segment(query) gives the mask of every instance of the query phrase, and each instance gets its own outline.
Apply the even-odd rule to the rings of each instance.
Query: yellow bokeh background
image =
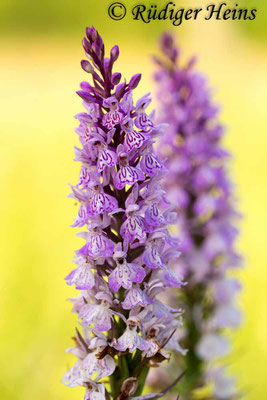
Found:
[[[73,251],[80,245],[74,231],[69,227],[76,212],[72,201],[67,199],[68,183],[75,183],[78,175],[78,165],[73,162],[73,145],[79,143],[73,129],[76,123],[72,116],[82,110],[81,101],[75,94],[80,82],[88,78],[78,65],[83,55],[81,40],[85,26],[94,24],[103,35],[108,47],[117,43],[122,51],[118,66],[126,78],[137,72],[143,72],[143,79],[136,93],[141,95],[149,91],[156,92],[152,77],[153,66],[151,55],[157,51],[157,37],[161,30],[169,29],[176,35],[185,56],[194,53],[199,57],[198,68],[207,75],[211,85],[215,88],[214,98],[222,107],[221,119],[229,129],[224,144],[235,155],[230,169],[243,217],[239,247],[245,257],[244,269],[239,272],[244,288],[239,302],[245,314],[243,326],[234,335],[234,351],[229,360],[231,371],[239,377],[239,385],[249,400],[263,400],[267,398],[267,323],[266,319],[267,299],[267,247],[266,243],[267,203],[267,120],[266,116],[267,70],[267,53],[266,30],[263,26],[266,5],[261,4],[259,22],[242,23],[238,21],[200,21],[189,22],[176,29],[169,23],[155,23],[146,25],[128,20],[117,22],[110,20],[106,13],[107,3],[94,0],[60,1],[44,1],[42,5],[24,0],[19,5],[6,1],[1,4],[1,53],[0,76],[1,87],[0,110],[0,180],[1,184],[0,209],[0,258],[2,262],[0,281],[1,290],[0,400],[77,400],[82,398],[82,391],[64,387],[59,381],[72,360],[63,352],[70,345],[77,317],[71,313],[71,306],[65,299],[73,295],[73,290],[65,285],[64,278],[70,270]],[[253,5],[252,0],[243,1],[243,5]]]

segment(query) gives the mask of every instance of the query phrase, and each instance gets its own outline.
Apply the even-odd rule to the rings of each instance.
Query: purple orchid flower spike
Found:
[[[147,94],[134,105],[133,91],[140,82],[141,74],[134,75],[128,83],[121,83],[121,73],[112,71],[120,52],[117,45],[112,48],[108,59],[105,55],[105,47],[102,39],[94,28],[87,28],[83,44],[88,60],[83,60],[81,64],[84,71],[89,74],[92,83],[82,82],[78,95],[82,98],[85,111],[75,116],[80,126],[76,129],[82,148],[75,147],[75,160],[82,164],[78,184],[71,187],[71,196],[79,206],[78,214],[72,226],[87,229],[77,234],[86,242],[76,253],[75,261],[76,267],[65,279],[68,285],[73,285],[79,292],[78,296],[70,299],[73,310],[78,316],[82,331],[76,330],[75,347],[67,350],[78,358],[75,364],[64,376],[63,382],[70,387],[82,386],[85,390],[84,400],[125,400],[136,394],[141,395],[145,382],[144,378],[150,367],[170,358],[170,353],[165,351],[169,337],[180,327],[180,313],[159,301],[157,297],[173,286],[179,286],[180,282],[172,270],[172,264],[179,253],[178,244],[168,233],[168,224],[176,220],[171,207],[166,201],[166,195],[162,185],[166,170],[162,160],[156,156],[153,148],[154,138],[163,131],[154,123],[154,113],[146,114],[152,100]],[[148,325],[151,321],[159,328],[154,330]],[[177,341],[173,346],[176,350],[180,348]]]
[[[238,326],[241,319],[240,313],[233,303],[235,295],[240,288],[238,282],[227,276],[229,270],[239,265],[240,258],[235,251],[235,239],[238,232],[234,226],[239,215],[235,210],[232,187],[227,171],[228,153],[222,148],[221,141],[224,129],[218,121],[218,108],[212,105],[210,91],[206,86],[206,80],[194,70],[194,58],[184,68],[180,65],[179,50],[175,46],[172,36],[164,34],[161,41],[162,59],[156,59],[158,70],[155,77],[159,90],[159,100],[160,110],[158,122],[169,124],[159,141],[157,158],[167,158],[166,165],[169,171],[164,187],[169,200],[177,205],[178,213],[177,227],[180,232],[182,255],[176,263],[173,271],[164,265],[169,256],[171,265],[172,254],[168,252],[163,254],[160,239],[155,239],[151,236],[142,258],[148,268],[161,268],[165,285],[178,287],[182,284],[179,277],[183,277],[188,284],[172,298],[188,311],[184,315],[185,327],[181,339],[188,349],[187,355],[180,360],[188,371],[184,378],[187,391],[184,398],[193,398],[194,391],[207,383],[211,383],[216,374],[210,373],[216,366],[212,361],[225,355],[230,349],[229,343],[223,335],[224,329]],[[232,399],[233,392],[231,387],[231,396],[222,397],[222,393],[218,393],[219,379],[214,378],[214,398]],[[144,173],[149,173],[149,166],[142,166],[146,159],[142,159],[141,168]],[[171,338],[168,345],[174,345]]]

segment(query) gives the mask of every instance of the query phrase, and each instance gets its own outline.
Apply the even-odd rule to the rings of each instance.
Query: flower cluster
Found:
[[[168,122],[168,128],[160,140],[158,151],[160,155],[166,157],[169,173],[165,188],[169,198],[178,208],[178,226],[180,230],[182,255],[175,267],[188,283],[184,290],[178,295],[185,312],[184,344],[189,351],[184,359],[188,369],[188,375],[192,390],[210,379],[215,385],[214,394],[216,398],[228,398],[234,390],[233,382],[224,376],[224,369],[215,367],[215,361],[210,368],[210,362],[227,354],[230,349],[230,344],[223,334],[224,329],[238,326],[241,317],[240,312],[233,303],[235,295],[241,287],[237,280],[229,277],[227,272],[240,264],[240,258],[234,248],[234,241],[238,232],[234,224],[239,216],[234,208],[232,184],[228,178],[226,166],[229,155],[221,146],[221,140],[224,130],[217,119],[218,109],[212,104],[210,92],[203,77],[193,69],[195,58],[191,59],[185,67],[181,67],[179,61],[179,51],[174,45],[173,38],[166,33],[160,42],[164,58],[156,60],[158,68],[155,78],[159,88],[160,122]]]
[[[85,111],[76,116],[80,126],[76,129],[82,148],[75,147],[76,160],[82,164],[78,183],[72,187],[72,196],[79,205],[79,210],[72,227],[85,227],[85,231],[77,234],[86,242],[76,253],[74,261],[76,268],[66,277],[67,285],[74,285],[79,292],[78,297],[71,299],[74,312],[78,314],[81,328],[76,330],[75,347],[66,350],[77,357],[76,364],[64,375],[63,382],[71,387],[82,386],[86,388],[85,400],[126,399],[135,393],[140,396],[149,367],[157,365],[171,356],[165,350],[180,350],[175,333],[180,324],[181,311],[163,304],[158,296],[169,287],[180,287],[183,283],[168,266],[179,256],[178,241],[168,232],[168,224],[176,223],[176,214],[165,200],[165,193],[161,186],[161,181],[166,175],[166,168],[153,151],[154,138],[161,132],[161,127],[154,124],[153,113],[148,115],[146,110],[151,101],[148,94],[133,104],[132,92],[142,79],[140,74],[133,76],[128,83],[121,83],[121,74],[112,70],[119,55],[118,45],[111,49],[109,58],[105,58],[105,50],[102,38],[94,28],[87,28],[83,46],[88,59],[81,62],[82,68],[91,75],[93,85],[83,81],[78,95],[83,99]],[[109,386],[100,379],[108,377]]]

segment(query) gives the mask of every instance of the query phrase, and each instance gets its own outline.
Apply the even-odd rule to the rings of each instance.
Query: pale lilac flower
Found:
[[[97,384],[93,383],[91,388],[86,391],[84,398],[84,400],[106,400],[105,393],[105,387],[104,383]]]
[[[211,323],[214,327],[219,328],[225,328],[229,327],[232,328],[236,328],[240,326],[242,318],[242,315],[239,309],[231,304],[226,304],[222,305],[219,305],[216,310],[213,318]]]
[[[109,239],[107,235],[98,227],[94,227],[88,231],[85,236],[86,241],[86,245],[81,248],[77,253],[85,256],[89,256],[95,259],[99,258],[105,255],[105,257],[109,257],[113,254],[114,246],[113,241]]]
[[[202,359],[206,361],[211,361],[217,358],[225,356],[229,353],[230,349],[230,344],[228,340],[224,337],[214,333],[210,333],[203,336],[198,344],[196,349],[197,353],[201,358]]]
[[[114,184],[117,189],[121,190],[127,185],[132,185],[137,182],[145,180],[145,176],[141,170],[137,168],[127,165],[121,165],[120,169],[116,174],[114,178]]]
[[[151,304],[152,301],[140,287],[134,285],[130,290],[126,292],[126,295],[124,301],[122,302],[122,306],[125,310],[129,310],[132,309],[137,306],[145,307],[146,305]]]
[[[223,276],[223,278],[215,280],[213,284],[213,295],[215,299],[217,304],[223,304],[232,302],[236,294],[241,290],[241,286],[238,280],[231,278],[224,278]]]
[[[100,153],[98,157],[97,166],[98,172],[103,172],[105,168],[110,168],[117,164],[117,154],[113,151],[107,148],[104,148]]]
[[[139,335],[137,331],[138,324],[138,320],[135,318],[131,317],[127,322],[127,327],[125,331],[121,337],[117,340],[114,340],[113,345],[115,349],[123,352],[129,349],[129,352],[132,353],[137,349],[142,350],[147,350],[149,346],[148,342]]]
[[[91,378],[94,374],[98,374],[97,375],[95,379],[98,380],[104,377],[109,376],[114,372],[115,368],[115,362],[113,358],[111,356],[107,355],[100,359],[98,358],[99,348],[92,353],[89,353],[85,358],[83,361],[83,368],[87,377]]]
[[[83,385],[86,380],[85,376],[83,372],[82,365],[82,361],[80,360],[78,360],[71,369],[64,374],[62,381],[64,384],[70,387],[77,387],[81,385]]]
[[[79,313],[79,318],[81,318],[85,324],[94,324],[96,330],[100,332],[104,331],[108,331],[111,327],[111,322],[113,318],[112,313],[110,310],[110,305],[107,301],[103,300],[100,304],[84,304]]]
[[[99,186],[95,186],[93,190],[94,191],[91,197],[89,204],[88,211],[90,215],[101,214],[105,212],[103,211],[111,212],[118,208],[118,203],[116,199],[112,196],[105,193],[103,187]]]
[[[219,368],[213,369],[207,373],[207,378],[211,383],[214,387],[213,392],[216,397],[216,399],[230,399],[236,397],[237,393],[236,388],[236,384],[235,379],[227,375],[225,368]]]
[[[164,247],[164,241],[161,239],[151,239],[153,240],[148,240],[146,248],[143,254],[143,260],[147,267],[154,269],[155,268],[159,268],[163,267],[164,263],[162,258],[161,253]]]
[[[141,161],[140,166],[143,172],[149,176],[153,176],[159,173],[163,170],[163,164],[150,152],[149,152],[145,154]]]
[[[82,227],[87,223],[88,219],[88,210],[86,205],[82,204],[81,204],[79,209],[77,217],[76,216],[74,223],[70,226],[75,227]]]
[[[127,153],[131,152],[134,149],[140,149],[147,139],[147,135],[146,137],[143,133],[132,130],[127,132],[126,133],[124,141],[124,145]]]
[[[74,284],[76,289],[81,290],[92,289],[94,286],[95,282],[94,275],[92,271],[93,265],[94,267],[93,261],[87,258],[87,259],[83,257],[78,257],[75,261],[76,264],[77,262],[78,267],[69,274],[65,279],[66,280],[68,285],[72,285]]]
[[[139,215],[138,210],[135,212],[136,211],[131,211],[125,215],[127,215],[127,216],[126,220],[124,222],[121,227],[120,233],[124,239],[125,238],[129,243],[133,243],[136,239],[137,240],[141,243],[145,241],[146,239],[146,234],[148,229],[145,223],[145,218]]]
[[[145,219],[147,224],[150,225],[154,226],[158,226],[162,225],[166,223],[165,217],[164,216],[160,211],[157,204],[154,202],[155,203],[151,203],[147,208],[145,214]]]
[[[122,287],[125,289],[131,289],[133,282],[138,283],[142,282],[146,274],[144,268],[137,264],[131,263],[127,263],[126,260],[121,260],[123,261],[118,263],[116,268],[110,273],[108,280],[110,288],[116,292]]]

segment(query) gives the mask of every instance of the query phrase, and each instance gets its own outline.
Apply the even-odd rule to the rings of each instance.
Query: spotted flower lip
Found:
[[[187,284],[182,291],[177,292],[176,300],[188,311],[184,314],[185,326],[183,339],[188,345],[188,353],[192,355],[185,358],[185,364],[189,370],[195,367],[191,363],[192,357],[199,361],[200,369],[195,381],[189,383],[193,390],[199,387],[199,382],[211,383],[212,369],[216,367],[214,360],[223,357],[231,348],[224,335],[224,329],[237,327],[241,320],[241,314],[234,304],[235,297],[240,288],[238,281],[229,277],[229,271],[239,265],[240,258],[235,249],[235,240],[238,232],[235,227],[236,221],[239,217],[235,209],[235,202],[232,183],[229,178],[227,164],[229,160],[229,154],[222,146],[224,128],[218,121],[219,108],[212,103],[211,94],[204,77],[194,69],[196,59],[192,58],[184,67],[180,63],[180,49],[175,47],[173,36],[164,33],[160,42],[162,58],[155,58],[157,69],[155,77],[159,92],[158,98],[160,111],[157,123],[168,123],[168,128],[160,138],[156,157],[160,159],[166,158],[165,168],[169,171],[164,186],[168,199],[177,205],[177,228],[180,232],[181,243],[179,249],[182,253],[173,271],[164,265],[167,259],[171,265],[176,251],[163,251],[159,240],[150,239],[142,257],[147,268],[159,268],[166,286],[174,287],[185,284],[178,278],[182,275]],[[149,172],[149,166],[144,166],[145,158],[139,163],[143,172]],[[220,398],[215,387],[220,383],[214,378],[215,391],[214,398]],[[199,340],[195,342],[191,338],[197,336]],[[193,397],[190,392],[187,397]],[[149,165],[154,164],[150,160]]]
[[[152,243],[148,245],[143,254],[143,260],[146,266],[153,269],[155,268],[159,268],[163,267],[164,263],[160,253],[160,246],[157,245]]]
[[[130,215],[129,214],[121,227],[120,232],[123,238],[126,238],[129,243],[132,243],[137,240],[141,243],[145,241],[146,239],[146,234],[148,231],[147,225],[146,225],[144,217],[141,216],[133,211]]]
[[[97,165],[98,172],[103,172],[105,168],[110,168],[116,165],[117,161],[117,156],[115,152],[106,148],[102,150],[98,158]]]
[[[93,376],[94,374],[98,374],[97,375],[96,379],[100,379],[104,377],[112,375],[115,369],[115,364],[114,360],[111,356],[107,355],[103,358],[101,359],[97,358],[96,352],[99,350],[95,350],[97,351],[93,353],[89,353],[83,361],[83,362],[82,366],[86,374],[89,378]]]
[[[156,136],[163,132],[154,121],[154,113],[146,113],[152,99],[148,93],[134,104],[133,91],[141,81],[141,74],[134,75],[128,82],[121,82],[122,73],[112,71],[120,52],[118,46],[114,46],[107,58],[103,41],[95,28],[87,28],[83,44],[88,60],[82,60],[81,66],[90,77],[92,83],[82,82],[78,95],[82,98],[85,111],[75,115],[79,125],[75,130],[79,137],[81,148],[75,147],[75,161],[82,164],[77,184],[71,186],[71,196],[78,205],[78,212],[72,226],[85,229],[76,235],[86,242],[76,253],[75,261],[76,266],[65,279],[68,285],[73,285],[79,291],[78,297],[70,299],[73,306],[72,311],[78,315],[79,323],[74,340],[76,345],[67,350],[78,358],[77,363],[64,375],[63,382],[71,387],[82,386],[86,389],[84,400],[103,400],[110,397],[108,390],[112,387],[114,399],[130,398],[124,393],[131,378],[136,383],[129,393],[133,394],[136,389],[141,393],[144,383],[139,377],[142,369],[136,359],[158,363],[170,357],[163,349],[173,331],[180,328],[179,313],[159,302],[157,297],[171,287],[181,285],[176,275],[171,269],[173,260],[178,253],[178,242],[168,232],[168,225],[175,220],[173,208],[165,201],[166,196],[162,184],[166,170],[163,161],[155,155],[154,144]],[[159,328],[152,337],[150,331],[144,328],[150,320]],[[116,379],[117,373],[125,377],[124,381]],[[110,383],[106,385],[98,380],[103,378]],[[183,352],[176,343],[173,347]]]
[[[140,351],[148,350],[149,346],[149,345],[148,341],[144,339],[138,334],[137,329],[137,325],[135,321],[134,323],[134,320],[130,318],[130,320],[126,329],[123,335],[117,340],[113,341],[113,346],[115,349],[123,352],[129,349],[129,352],[132,353],[137,349],[142,350]]]
[[[91,289],[94,287],[95,281],[93,273],[91,267],[92,269],[92,263],[89,262],[89,263],[85,261],[81,256],[77,261],[78,267],[69,274],[65,279],[67,281],[68,285],[72,285],[75,284],[75,288],[78,290],[84,290]]]
[[[93,382],[91,383],[90,381],[90,386],[89,384],[90,389],[87,389],[84,398],[84,400],[104,400],[106,399],[105,394],[105,388],[104,383],[96,384]]]
[[[88,218],[88,212],[87,205],[85,204],[81,204],[79,208],[78,214],[74,221],[74,223],[70,226],[75,227],[82,227],[87,224]]]
[[[145,142],[145,141],[149,139],[141,132],[138,132],[133,130],[131,131],[126,133],[124,143],[125,148],[127,153],[131,152],[132,150],[141,148]]]
[[[77,253],[85,256],[89,256],[95,259],[102,257],[108,257],[112,256],[114,248],[114,242],[110,239],[109,239],[105,233],[103,233],[100,229],[94,230],[96,229],[93,229],[87,233],[87,241],[86,245],[81,248]]]
[[[147,296],[145,292],[140,289],[139,287],[133,286],[127,293],[124,300],[122,304],[123,309],[128,310],[135,308],[137,306],[145,307],[146,305],[151,304],[154,302]]]
[[[89,325],[92,323],[94,323],[96,329],[100,332],[105,331],[109,331],[107,330],[111,329],[112,313],[110,312],[109,305],[107,304],[85,304],[81,309],[79,313],[79,319],[80,317],[83,321],[83,322]]]
[[[110,288],[116,292],[122,287],[125,289],[130,289],[133,283],[141,283],[144,279],[146,274],[144,268],[137,264],[132,263],[128,263],[124,260],[125,261],[121,263],[119,262],[115,269],[111,272],[108,279]]]
[[[118,208],[118,202],[116,198],[103,192],[96,191],[92,196],[89,204],[88,211],[91,215],[97,214],[101,214],[105,211],[110,212]]]
[[[139,169],[138,168],[127,165],[126,166],[122,166],[118,172],[116,174],[114,178],[114,185],[118,190],[122,190],[127,185],[132,185],[137,182],[139,181],[143,181],[145,180],[145,176],[143,172]]]
[[[83,373],[82,367],[82,363],[79,359],[74,366],[66,373],[65,374],[61,382],[70,387],[77,387],[83,385],[86,380],[85,376]]]
[[[142,170],[145,174],[149,176],[153,176],[162,171],[163,171],[163,165],[153,154],[149,152],[150,153],[145,154],[141,161],[140,166]]]

